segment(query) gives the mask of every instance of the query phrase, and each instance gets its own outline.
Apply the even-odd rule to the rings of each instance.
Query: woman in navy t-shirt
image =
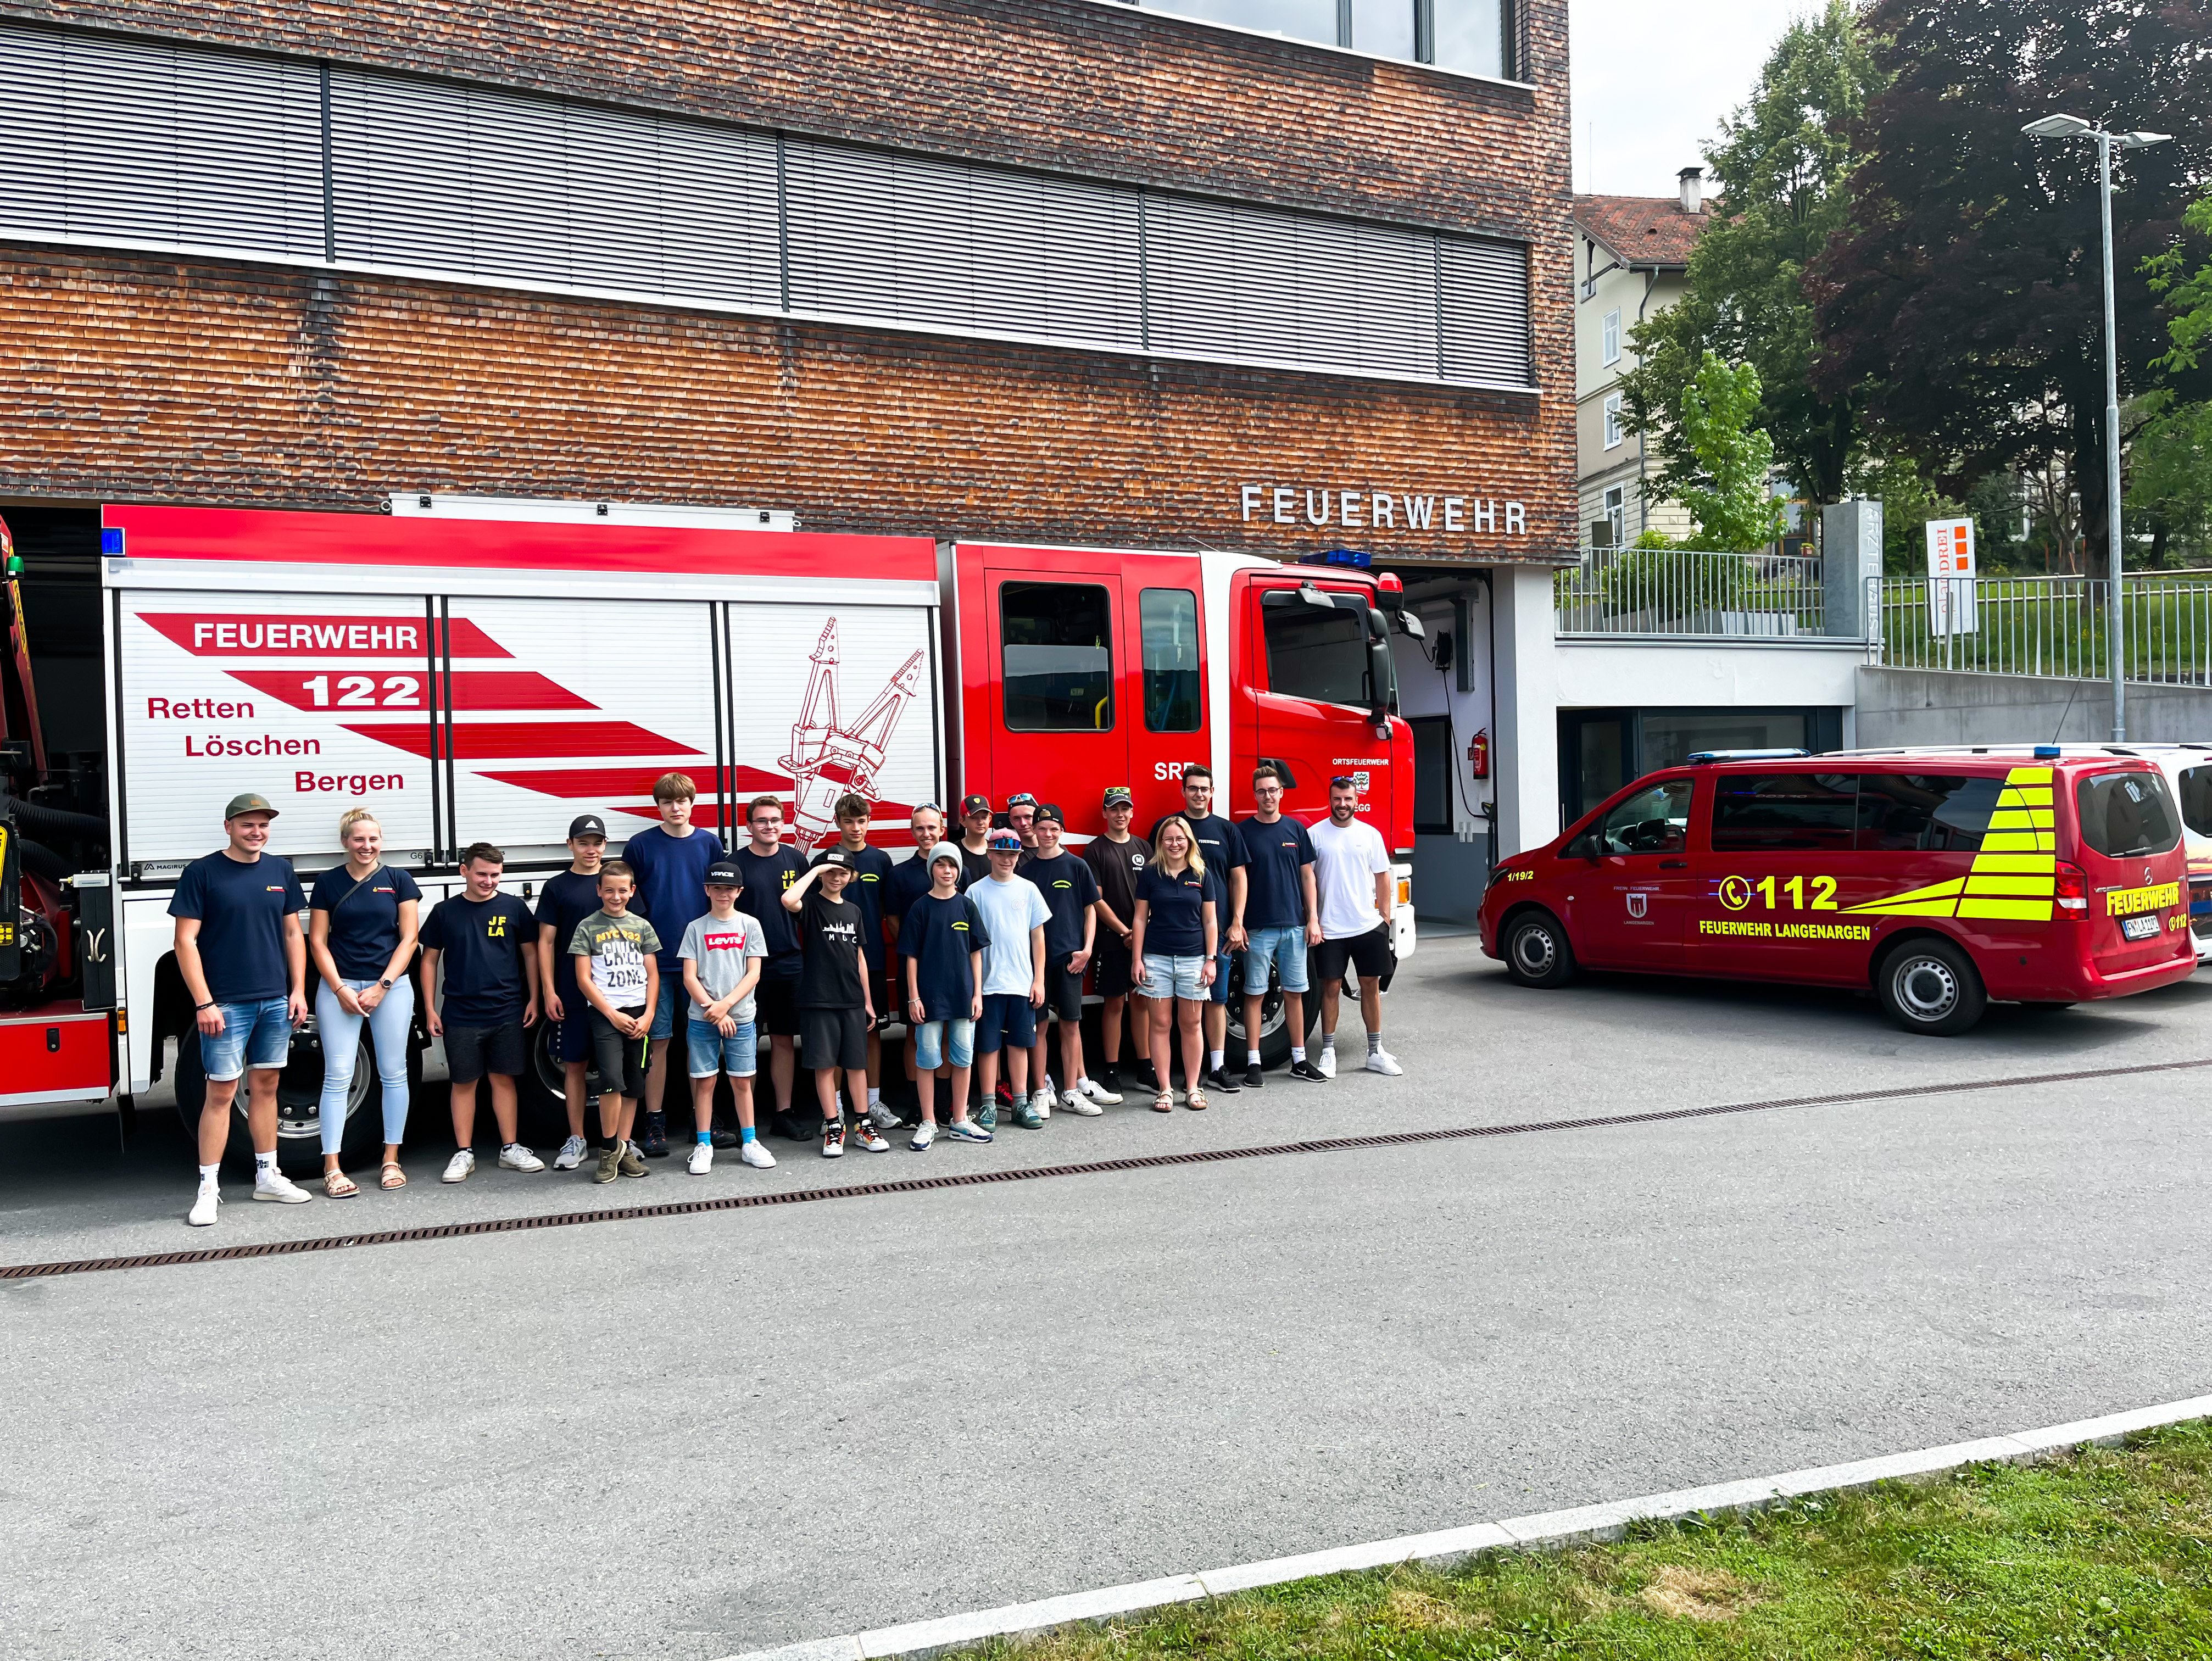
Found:
[[[416,951],[420,891],[410,874],[380,862],[381,826],[366,809],[353,809],[342,817],[339,834],[349,859],[319,875],[310,898],[310,952],[321,979],[315,1010],[325,1066],[319,1110],[326,1193],[331,1197],[352,1197],[359,1189],[339,1166],[347,1101],[358,1056],[361,1025],[369,1025],[381,1089],[385,1147],[380,1186],[394,1189],[406,1182],[398,1159],[409,1107],[408,1055],[415,996],[408,970]]]
[[[1138,878],[1132,944],[1136,988],[1141,994],[1173,1010],[1173,1019],[1182,1033],[1188,1107],[1201,1110],[1208,1104],[1202,1087],[1204,1049],[1200,1016],[1216,972],[1218,932],[1215,902],[1209,897],[1204,862],[1188,819],[1175,814],[1159,826],[1153,860]],[[1150,1024],[1152,1059],[1160,1087],[1152,1104],[1155,1111],[1171,1111],[1174,1098],[1170,1086],[1170,1047],[1168,1020],[1156,1017]]]

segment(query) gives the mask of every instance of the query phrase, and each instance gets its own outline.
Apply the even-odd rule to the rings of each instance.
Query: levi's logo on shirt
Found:
[[[702,941],[706,949],[711,951],[743,951],[745,939],[743,930],[702,933]]]

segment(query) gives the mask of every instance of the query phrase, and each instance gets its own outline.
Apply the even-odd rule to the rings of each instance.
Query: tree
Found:
[[[1698,545],[1717,551],[1753,552],[1778,538],[1785,521],[1784,507],[1769,489],[1775,447],[1768,435],[1753,425],[1759,409],[1760,378],[1748,362],[1732,367],[1708,350],[1692,382],[1683,392],[1677,442],[1696,470],[1674,494],[1698,523]]]
[[[1821,338],[1813,377],[1824,396],[1851,399],[1882,441],[1911,456],[1948,496],[1994,471],[2039,472],[2069,478],[2094,562],[2106,563],[2100,232],[2095,147],[2079,141],[2035,141],[2019,131],[2028,119],[2064,110],[2115,130],[2148,129],[2178,134],[2175,143],[2124,154],[2113,202],[2122,395],[2136,399],[2161,385],[2185,401],[2212,394],[2212,370],[2169,366],[2144,260],[2188,239],[2204,240],[2181,222],[2189,181],[2212,167],[2212,138],[2202,114],[2212,103],[2212,4],[2194,0],[1877,0],[1863,17],[1880,83],[1852,139],[1863,158],[1850,176],[1847,219],[1808,274]]]
[[[1683,398],[1709,352],[1756,368],[1762,390],[1757,424],[1773,438],[1776,457],[1797,488],[1816,502],[1839,497],[1858,432],[1850,392],[1818,392],[1808,373],[1816,343],[1814,310],[1802,287],[1805,269],[1843,218],[1844,180],[1853,159],[1847,137],[1863,115],[1875,70],[1847,0],[1829,0],[1825,13],[1792,23],[1774,47],[1750,99],[1723,125],[1721,141],[1705,152],[1718,183],[1722,210],[1700,234],[1689,260],[1685,296],[1632,331],[1639,366],[1623,378],[1625,425],[1663,446],[1681,422]],[[1652,493],[1674,497],[1691,479],[1687,459],[1661,468]]]
[[[2212,544],[2212,404],[2200,403],[2160,409],[2148,418],[2130,447],[2124,496],[2128,534],[2151,538],[2147,563],[2154,567],[2162,565],[2169,551],[2178,548],[2194,555]]]

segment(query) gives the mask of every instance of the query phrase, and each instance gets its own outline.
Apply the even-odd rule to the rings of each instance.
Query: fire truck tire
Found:
[[[312,1032],[296,1033],[278,1086],[278,1150],[280,1168],[295,1177],[321,1170],[320,1094],[323,1068],[321,1050]],[[352,1163],[381,1143],[380,1100],[373,1045],[364,1030],[347,1100],[347,1125],[341,1152],[344,1161]],[[179,1039],[174,1076],[178,1115],[188,1137],[196,1139],[206,1086],[197,1027],[188,1028]],[[234,1172],[250,1172],[254,1159],[246,1109],[246,1092],[242,1083],[234,1099],[231,1132],[227,1142],[224,1165]],[[419,1054],[410,1058],[410,1098],[420,1104]]]
[[[529,1032],[530,1066],[520,1083],[521,1135],[530,1146],[557,1147],[568,1135],[565,1069],[553,1056],[550,1045],[556,1024],[541,1019]],[[679,1087],[687,1092],[683,1098],[688,1104],[688,1069],[681,1043],[672,1046],[668,1071],[666,1099],[676,1103]],[[601,1080],[594,1065],[586,1071],[586,1133],[588,1139],[598,1135],[597,1107]]]
[[[1564,985],[1573,978],[1577,970],[1571,946],[1563,924],[1552,913],[1534,906],[1509,916],[1504,924],[1504,958],[1509,977],[1518,984],[1547,989]]]
[[[1954,1036],[1968,1031],[1981,1019],[1988,1001],[1980,977],[1965,952],[1938,936],[1921,935],[1899,943],[1884,954],[1875,970],[1875,988],[1878,999],[1893,1022],[1907,1031],[1933,1036]]]
[[[1294,1043],[1305,1041],[1291,1031],[1283,995],[1276,975],[1271,970],[1268,989],[1262,997],[1259,1047],[1263,1068],[1273,1070],[1288,1064]],[[1231,994],[1226,1004],[1228,1013],[1227,1056],[1240,1062],[1249,1048],[1244,1030],[1243,993],[1244,954],[1240,952],[1231,957]],[[1319,1024],[1322,1001],[1320,989],[1308,976],[1310,989],[1303,996],[1304,1022],[1309,1037]]]

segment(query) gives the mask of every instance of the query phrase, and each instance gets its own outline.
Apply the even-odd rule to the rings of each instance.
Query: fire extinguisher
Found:
[[[1486,728],[1479,730],[1471,740],[1468,752],[1471,777],[1477,780],[1487,779],[1490,776],[1490,738]]]

